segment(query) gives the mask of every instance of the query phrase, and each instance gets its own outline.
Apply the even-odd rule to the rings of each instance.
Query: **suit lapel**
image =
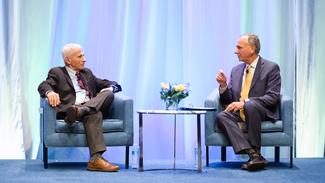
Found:
[[[89,83],[89,79],[90,78],[86,77],[86,74],[84,70],[81,70],[80,73],[81,76],[85,85],[85,87],[88,87]]]
[[[244,62],[238,70],[233,73],[235,74],[234,78],[239,78],[233,81],[237,81],[238,82],[234,83],[234,86],[233,86],[236,91],[239,91],[234,93],[238,96],[234,96],[235,98],[235,100],[239,100],[242,87],[242,81],[244,72],[246,65]]]
[[[263,68],[264,63],[261,57],[260,56],[258,63],[257,63],[253,78],[250,89],[252,89],[254,86],[256,82],[260,76],[261,72]]]
[[[64,74],[64,76],[70,86],[74,89],[74,87],[71,79],[65,67],[62,67],[62,70]]]
[[[86,72],[88,71],[84,69],[80,71],[81,79],[82,77],[85,86],[88,92],[90,92],[90,97],[93,97],[94,95],[94,91],[95,91],[92,86],[91,88],[91,86],[90,83],[91,85],[90,81],[89,72]]]
[[[90,76],[89,72],[86,72],[88,71],[84,69],[80,71],[80,74],[82,78],[86,88],[91,92],[93,93],[93,90],[91,86],[90,79],[89,74]]]

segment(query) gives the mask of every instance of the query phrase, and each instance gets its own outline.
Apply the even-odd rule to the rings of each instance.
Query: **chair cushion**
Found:
[[[55,132],[58,133],[72,133],[83,134],[85,133],[84,126],[82,122],[76,121],[70,128],[64,120],[56,120],[56,125]],[[102,127],[104,133],[113,132],[123,132],[124,127],[123,126],[123,121],[119,119],[105,119],[104,118]]]
[[[283,130],[283,122],[282,120],[278,120],[274,122],[268,121],[263,121],[261,127],[261,131],[265,133],[270,132],[282,132]],[[238,122],[238,125],[240,129],[244,132],[247,132],[247,127],[245,123],[243,122]],[[217,132],[221,132],[220,129],[216,129],[215,131]]]
[[[262,123],[262,127],[261,125],[262,132],[282,132],[283,130],[283,122],[282,120],[278,120],[274,122],[270,121],[263,121]]]

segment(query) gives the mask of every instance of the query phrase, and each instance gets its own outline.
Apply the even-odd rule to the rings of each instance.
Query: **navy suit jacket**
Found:
[[[259,107],[262,107],[266,112],[267,117],[273,120],[279,119],[280,96],[281,84],[280,68],[277,64],[262,58],[261,56],[260,56],[257,64],[255,70],[250,90],[248,95],[249,99],[257,103]],[[235,101],[239,101],[241,92],[243,75],[246,66],[245,62],[236,66],[232,69],[229,83],[227,88],[225,92],[220,95],[220,101],[222,105],[227,105]]]
[[[74,89],[72,81],[65,67],[54,67],[49,71],[47,79],[41,83],[38,88],[39,94],[40,92],[41,97],[46,98],[46,91],[53,91],[59,94],[61,103],[57,108],[58,112],[64,111],[70,106],[74,104],[76,99],[76,93]],[[121,91],[121,87],[115,81],[111,81],[104,79],[100,79],[95,76],[88,67],[80,70],[80,74],[83,78],[85,82],[85,85],[88,89],[92,95],[91,97],[95,97],[99,93],[101,89],[106,88],[112,86],[115,92]]]

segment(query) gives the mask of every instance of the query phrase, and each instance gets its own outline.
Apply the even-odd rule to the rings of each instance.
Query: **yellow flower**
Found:
[[[176,92],[183,92],[186,88],[184,84],[179,84],[174,87]]]
[[[162,89],[169,89],[169,84],[162,82],[160,84]]]

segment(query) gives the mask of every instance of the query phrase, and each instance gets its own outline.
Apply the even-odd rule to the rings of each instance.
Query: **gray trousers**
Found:
[[[216,124],[223,130],[233,147],[235,153],[242,153],[244,150],[252,148],[261,148],[261,122],[267,119],[265,109],[257,103],[252,100],[245,103],[244,109],[246,120],[245,122],[247,127],[247,134],[242,132],[237,123],[239,122],[243,122],[239,115],[239,112],[229,112],[223,111],[217,114],[216,120]]]

